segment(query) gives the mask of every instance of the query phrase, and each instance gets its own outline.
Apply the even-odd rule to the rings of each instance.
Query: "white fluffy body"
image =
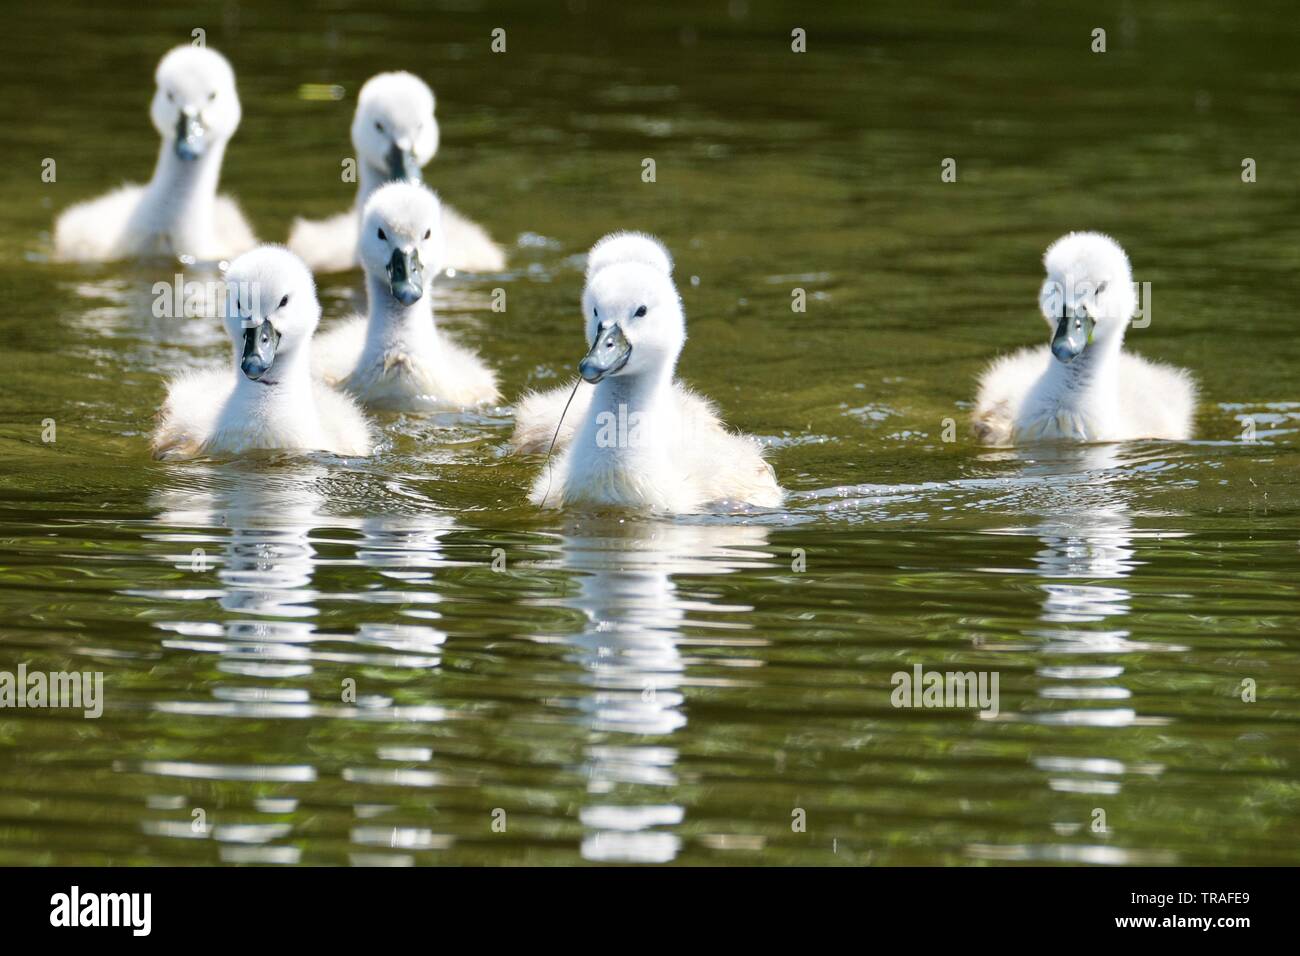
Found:
[[[437,327],[432,307],[432,284],[441,267],[443,252],[438,198],[421,185],[395,181],[374,192],[365,209],[363,238],[359,246],[367,280],[368,316],[353,315],[318,337],[314,345],[314,370],[321,379],[350,393],[369,408],[421,412],[467,408],[500,400],[495,375],[475,353],[449,340]],[[422,265],[423,295],[408,305],[397,300],[387,268],[396,250],[414,252]]]
[[[262,246],[236,259],[228,271],[224,321],[232,341],[233,369],[228,366],[181,373],[172,381],[151,442],[155,457],[162,459],[227,458],[291,452],[324,451],[347,456],[368,456],[373,445],[370,427],[361,411],[348,397],[312,379],[310,372],[310,344],[320,313],[312,277],[300,260],[282,247]],[[281,336],[272,364],[260,381],[251,380],[240,368],[245,324],[269,323]]]
[[[439,128],[434,114],[435,100],[432,90],[419,78],[405,71],[376,74],[360,90],[351,135],[359,166],[358,192],[352,209],[323,220],[295,219],[288,240],[289,248],[302,257],[315,272],[347,271],[359,265],[358,241],[366,204],[375,191],[393,178],[387,158],[395,147],[409,157],[408,164],[415,178],[406,181],[419,182],[417,170],[433,159],[439,144]],[[446,267],[468,272],[494,272],[505,268],[504,250],[492,241],[484,229],[445,205],[441,211]]]
[[[556,453],[535,481],[531,499],[535,504],[552,507],[595,506],[684,514],[731,505],[779,506],[785,496],[755,439],[726,430],[713,405],[674,379],[675,364],[685,341],[685,321],[678,294],[671,278],[671,260],[663,246],[650,236],[623,232],[603,238],[590,252],[583,301],[589,343],[613,320],[632,347],[626,365],[594,384],[580,383],[555,443]],[[546,452],[572,389],[572,385],[524,396],[518,405],[513,443],[519,453]]]
[[[107,261],[140,257],[188,255],[207,261],[231,258],[253,247],[257,241],[237,204],[228,197],[216,195],[225,147],[239,125],[241,112],[232,69],[224,57],[210,48],[181,46],[164,55],[156,71],[157,87],[151,107],[151,118],[162,139],[153,178],[146,186],[126,185],[103,196],[70,207],[59,216],[54,229],[55,257],[63,261]],[[187,118],[198,133],[192,141],[194,149],[183,158],[178,147],[178,126]]]
[[[1138,304],[1127,255],[1113,239],[1098,233],[1081,232],[1066,235],[1049,246],[1044,258],[1046,276],[1040,295],[1040,309],[1049,326],[1054,329],[1064,307],[1070,310],[1085,309],[1096,320],[1092,340],[1078,356],[1067,362],[1055,358],[1049,346],[1029,347],[994,360],[980,378],[972,419],[975,433],[986,445],[1005,446],[1044,440],[1111,442],[1144,439],[1184,440],[1191,437],[1197,397],[1195,382],[1186,370],[1142,358],[1122,349],[1125,332]]]

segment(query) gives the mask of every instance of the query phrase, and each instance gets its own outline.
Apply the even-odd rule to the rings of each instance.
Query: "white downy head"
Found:
[[[608,377],[665,374],[670,376],[686,340],[685,320],[680,298],[671,277],[672,260],[664,246],[656,238],[640,233],[613,233],[599,240],[589,252],[586,283],[582,299],[589,352],[578,367],[585,380],[594,384]]]
[[[310,341],[319,321],[320,309],[312,275],[302,260],[284,247],[264,244],[232,261],[225,277],[227,285],[225,324],[232,341],[241,373],[250,380],[270,385],[279,382],[285,369],[306,368]]]
[[[433,92],[424,81],[407,72],[386,72],[372,77],[361,88],[351,131],[352,141],[360,162],[374,170],[380,181],[402,180],[419,183],[422,169],[436,153],[439,142],[439,129],[434,115],[435,101]]]
[[[374,192],[364,206],[358,250],[362,266],[373,282],[386,282],[392,296],[404,306],[412,305],[428,292],[433,279],[443,267],[444,253],[440,203],[436,195],[422,185],[405,182],[391,182]]]
[[[213,148],[228,141],[240,123],[241,111],[232,68],[223,56],[210,48],[185,45],[174,48],[161,59],[155,74],[157,88],[151,104],[151,118],[155,127],[177,157],[186,162],[197,160]]]
[[[1137,297],[1127,256],[1115,240],[1097,232],[1073,232],[1055,241],[1047,250],[1044,257],[1046,275],[1039,297],[1042,314],[1053,330],[1052,351],[1057,360],[1068,363],[1093,346],[1122,343],[1124,332],[1137,307]]]

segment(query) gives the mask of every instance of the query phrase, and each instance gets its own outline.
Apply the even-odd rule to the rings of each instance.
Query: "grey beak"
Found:
[[[191,161],[200,157],[203,153],[206,146],[205,129],[196,116],[182,112],[178,120],[174,148],[176,155],[184,161]]]
[[[417,183],[421,183],[421,170],[414,153],[403,150],[394,142],[386,156],[389,179]]]
[[[1067,312],[1059,321],[1051,343],[1051,350],[1056,359],[1064,363],[1068,363],[1082,353],[1091,341],[1095,322],[1086,311],[1080,310],[1073,315]]]
[[[268,321],[263,320],[259,326],[246,328],[244,332],[244,346],[240,369],[250,380],[257,381],[271,368],[281,336]]]
[[[387,267],[387,271],[393,296],[403,304],[408,306],[419,300],[423,294],[423,284],[422,267],[417,250],[395,249]]]
[[[631,355],[632,345],[627,340],[620,326],[615,323],[605,323],[598,328],[595,341],[587,354],[579,363],[579,373],[589,383],[596,384],[604,378],[617,372],[626,365]]]

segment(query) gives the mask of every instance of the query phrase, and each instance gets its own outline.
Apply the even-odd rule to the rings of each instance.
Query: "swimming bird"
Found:
[[[153,177],[146,186],[126,185],[103,196],[70,207],[58,217],[55,227],[55,258],[64,261],[109,261],[121,259],[188,255],[204,262],[230,258],[257,245],[253,232],[233,198],[216,194],[225,148],[240,122],[241,110],[232,69],[224,56],[207,47],[180,46],[167,53],[156,68],[156,89],[149,114],[162,139]]]
[[[353,208],[328,219],[313,221],[297,218],[292,225],[288,245],[316,272],[346,271],[357,266],[359,229],[368,198],[381,186],[393,180],[421,183],[421,170],[438,151],[439,129],[434,113],[434,94],[424,81],[407,72],[387,72],[372,77],[361,87],[351,131],[358,167],[358,188]],[[497,272],[505,267],[505,252],[492,241],[484,229],[444,205],[442,225],[447,252],[444,266],[471,272]]]
[[[439,201],[433,193],[419,184],[392,182],[375,191],[365,206],[359,251],[366,278],[368,316],[354,315],[318,337],[314,345],[314,370],[326,383],[344,388],[367,407],[417,412],[467,408],[499,400],[495,374],[471,351],[449,340],[435,325],[432,282],[442,267],[444,254]]]
[[[530,500],[545,507],[608,506],[668,513],[689,513],[736,503],[777,508],[785,496],[756,439],[726,430],[713,404],[674,379],[675,366],[686,339],[684,310],[672,278],[672,261],[665,247],[653,237],[637,233],[613,233],[597,242],[589,254],[582,302],[589,350],[579,365],[580,384],[525,396],[518,405],[513,445],[521,453],[545,452],[553,439],[561,454],[549,459],[535,483]]]
[[[1053,334],[1050,345],[1029,347],[995,360],[981,376],[973,414],[974,434],[987,444],[1003,446],[1038,440],[1065,440],[1081,442],[1113,442],[1142,439],[1184,440],[1191,437],[1197,394],[1195,382],[1187,370],[1142,358],[1123,349],[1124,334],[1139,304],[1127,255],[1114,239],[1096,232],[1073,232],[1055,241],[1044,254],[1046,277],[1039,296],[1042,314]]]
[[[172,380],[152,441],[154,456],[161,459],[226,458],[282,452],[326,451],[345,456],[366,456],[372,449],[370,426],[352,399],[314,380],[310,372],[311,338],[321,315],[312,276],[302,261],[281,246],[258,247],[233,261],[226,274],[224,322],[233,344],[233,365],[182,373]]]

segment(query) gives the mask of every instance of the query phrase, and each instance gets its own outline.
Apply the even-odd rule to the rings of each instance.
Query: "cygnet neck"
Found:
[[[1078,406],[1100,400],[1109,401],[1117,395],[1116,381],[1119,355],[1122,350],[1124,328],[1102,339],[1094,341],[1068,363],[1060,361],[1053,356],[1050,361],[1046,377],[1047,387],[1062,405]]]
[[[439,343],[432,303],[433,292],[431,277],[427,276],[423,295],[410,305],[405,305],[393,296],[387,276],[373,275],[367,271],[368,316],[367,347],[388,349],[396,345],[420,351],[435,351]]]
[[[183,230],[186,235],[211,235],[215,227],[215,206],[220,173],[226,144],[224,140],[211,141],[202,155],[192,160],[182,160],[176,153],[172,142],[164,139],[161,143],[153,177],[146,189],[146,207],[150,210],[155,230],[174,236]],[[192,251],[181,248],[175,252]]]
[[[637,444],[643,448],[665,444],[670,440],[674,424],[669,416],[674,408],[672,401],[673,367],[670,363],[662,367],[633,374],[621,374],[608,377],[596,384],[590,408],[589,427],[601,428],[611,422],[620,423],[625,422],[636,430]]]
[[[239,366],[242,358],[242,343],[234,346],[236,383],[235,394],[237,400],[277,414],[281,413],[300,417],[305,414],[315,414],[315,408],[310,369],[310,349],[300,342],[293,347],[277,351],[271,367],[260,380],[249,379]]]

